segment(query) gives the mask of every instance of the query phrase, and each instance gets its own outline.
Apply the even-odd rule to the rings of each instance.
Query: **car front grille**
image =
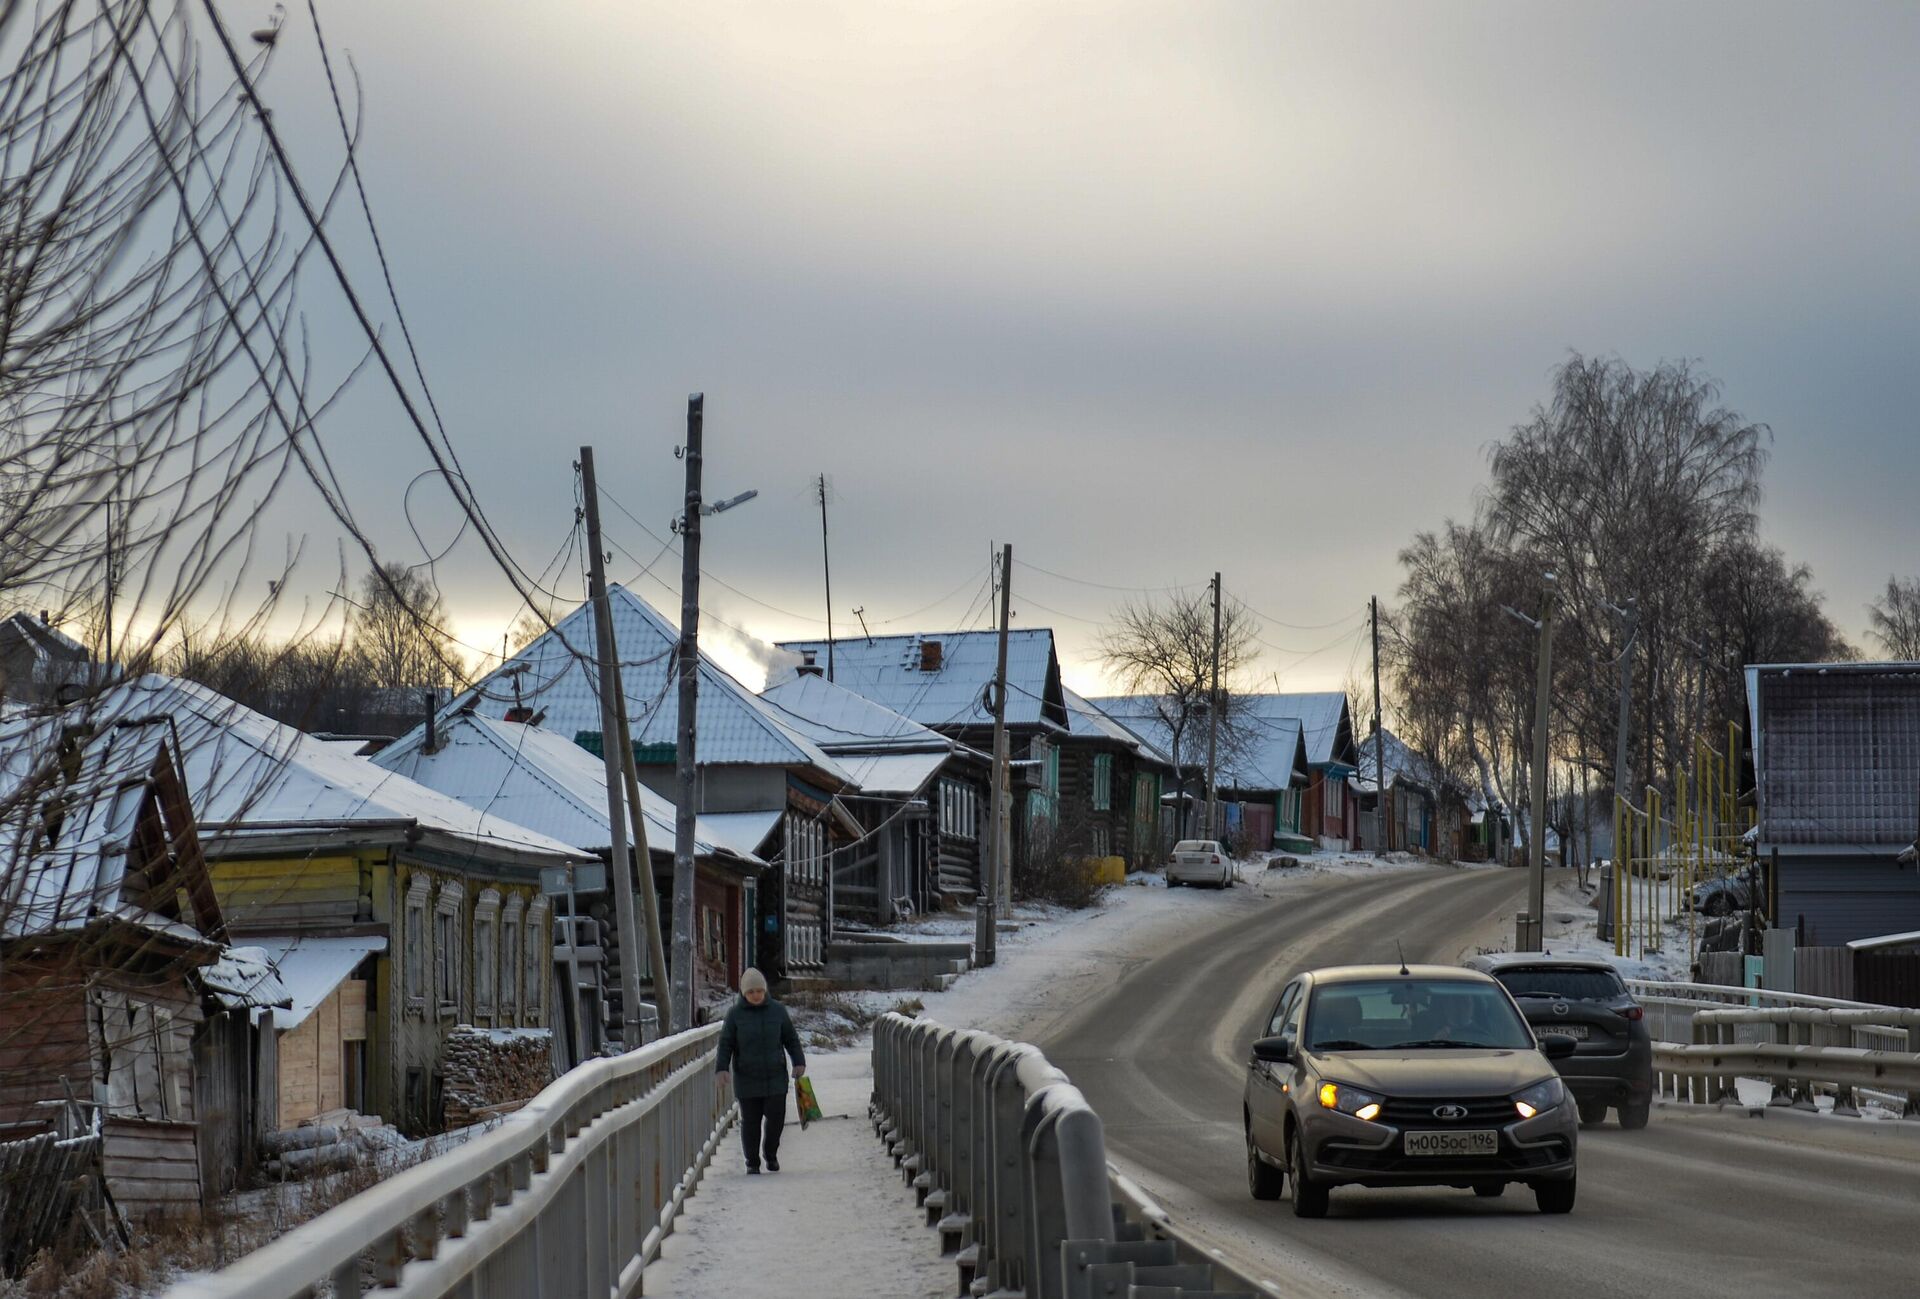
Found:
[[[1380,1119],[1397,1126],[1417,1126],[1440,1129],[1504,1124],[1516,1121],[1519,1116],[1510,1096],[1482,1097],[1392,1098],[1385,1102]],[[1459,1107],[1466,1111],[1458,1117],[1441,1117],[1434,1112],[1441,1107]]]

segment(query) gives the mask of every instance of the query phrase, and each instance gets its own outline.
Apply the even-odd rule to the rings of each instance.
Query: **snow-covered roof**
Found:
[[[138,824],[156,769],[163,762],[177,762],[173,727],[165,717],[102,727],[82,739],[71,777],[63,774],[63,727],[59,716],[16,716],[0,729],[0,937],[14,938],[75,930],[107,917],[190,941],[204,941],[199,931],[133,905],[122,898]]]
[[[90,656],[84,646],[52,625],[25,611],[19,611],[0,621],[0,636],[14,636],[30,650],[36,660],[42,662],[65,660],[71,662],[86,662]]]
[[[988,725],[993,721],[984,696],[997,671],[998,632],[961,631],[837,639],[833,643],[835,683],[928,727],[943,729]],[[1008,634],[1006,722],[1011,725],[1066,727],[1057,662],[1051,629],[1012,629]],[[828,661],[826,640],[782,642],[780,648],[799,653],[812,653],[820,666]],[[924,647],[937,641],[937,670],[922,671],[935,653]]]
[[[1912,842],[1920,808],[1920,662],[1858,663],[1752,666],[1747,669],[1755,765],[1759,844],[1786,852],[1814,850],[1851,855],[1895,855]]]
[[[471,807],[271,719],[196,683],[150,674],[116,686],[84,709],[26,724],[30,732],[11,745],[0,738],[0,765],[29,767],[57,737],[60,723],[85,720],[104,725],[118,719],[170,717],[178,739],[185,780],[206,851],[212,857],[261,837],[348,830],[397,832],[411,828],[440,841],[449,852],[481,851],[524,859],[530,867],[583,858],[583,853],[564,842]]]
[[[258,945],[225,948],[213,962],[198,968],[196,975],[204,990],[226,1009],[248,1009],[291,1006],[291,994],[281,979],[266,948]]]
[[[847,755],[843,759],[861,791],[874,794],[917,794],[949,760],[951,751],[939,750]]]
[[[1422,756],[1416,753],[1389,729],[1382,729],[1389,785],[1403,781],[1434,792],[1446,783],[1445,778]],[[1377,792],[1377,752],[1375,739],[1370,735],[1358,742],[1359,769],[1353,783],[1356,790],[1363,793]]]
[[[866,752],[884,748],[914,748],[950,750],[954,742],[937,732],[824,676],[802,673],[762,691],[761,698],[778,711],[788,724],[813,740],[829,753]]]
[[[1109,740],[1122,744],[1139,756],[1169,766],[1174,765],[1172,758],[1162,746],[1153,742],[1107,713],[1101,706],[1070,689],[1063,687],[1063,696],[1067,712],[1070,734],[1076,738]]]
[[[610,848],[604,762],[581,746],[542,726],[500,720],[475,713],[456,714],[439,724],[440,747],[430,755],[421,747],[389,747],[368,760],[474,809],[504,818],[586,851],[599,852]],[[644,785],[639,789],[651,852],[672,851],[675,833],[675,804]],[[695,854],[711,856],[722,850],[703,831],[704,818],[696,818]],[[745,865],[759,864],[748,852]]]
[[[766,841],[783,814],[778,810],[711,813],[698,818],[701,833],[718,848],[729,850],[742,857],[753,857]]]
[[[369,955],[387,950],[387,938],[377,935],[355,936],[302,935],[265,937],[250,940],[263,950],[287,995],[288,1008],[274,1013],[274,1026],[281,1031],[297,1028],[338,988]]]
[[[1232,734],[1219,750],[1220,788],[1232,790],[1282,790],[1306,779],[1309,760],[1300,720],[1278,713],[1274,701],[1295,696],[1259,695],[1236,695],[1231,698]],[[1161,696],[1103,696],[1092,703],[1165,754],[1174,751],[1173,730]],[[1188,766],[1192,766],[1194,753],[1204,762],[1204,733],[1182,736],[1182,746],[1190,754]]]
[[[545,729],[569,738],[603,731],[595,657],[596,625],[591,602],[581,605],[440,711],[442,720],[468,705],[483,716],[502,718],[519,702],[539,715]],[[818,746],[702,653],[696,723],[700,766],[729,765],[811,767],[833,782],[844,781],[845,771]],[[632,739],[640,745],[671,745],[677,742],[678,685],[674,670],[678,631],[649,603],[617,584],[608,591]],[[426,728],[422,724],[388,747],[403,753],[424,744]]]

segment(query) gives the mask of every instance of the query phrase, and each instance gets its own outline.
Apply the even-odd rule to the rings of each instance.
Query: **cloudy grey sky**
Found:
[[[594,443],[605,488],[661,536],[677,501],[685,394],[706,391],[709,488],[763,494],[708,529],[708,569],[747,596],[709,588],[718,615],[765,637],[819,635],[822,601],[813,473],[832,479],[836,622],[857,605],[891,631],[959,624],[996,540],[1053,573],[1124,588],[1204,582],[1213,571],[1272,622],[1262,669],[1293,689],[1340,685],[1358,646],[1359,609],[1398,584],[1396,553],[1414,531],[1470,511],[1489,442],[1525,416],[1570,348],[1637,364],[1689,357],[1723,382],[1727,404],[1775,429],[1764,516],[1768,538],[1808,563],[1850,635],[1890,571],[1920,572],[1919,454],[1911,396],[1920,297],[1919,6],[1886,4],[1511,4],[559,3],[321,0],[335,56],[351,51],[366,90],[364,166],[427,372],[483,503],[523,562],[539,569],[570,529],[574,448]],[[388,392],[364,379],[325,433],[383,547],[420,557],[399,513],[400,488],[426,461]],[[266,95],[313,176],[338,155],[304,4],[295,3]],[[1016,625],[1054,625],[1071,684],[1099,688],[1093,628],[1118,594],[1024,569],[1015,572]],[[515,612],[509,587],[470,540],[437,570],[463,637],[492,644]],[[610,506],[618,578],[660,549]],[[436,547],[454,532],[445,495],[417,488],[413,514]],[[377,295],[378,268],[352,238],[355,278]],[[334,310],[317,289],[308,306],[324,337]],[[677,611],[670,589],[642,578],[636,589]],[[226,5],[244,27],[269,6]],[[280,531],[320,526],[282,509]]]

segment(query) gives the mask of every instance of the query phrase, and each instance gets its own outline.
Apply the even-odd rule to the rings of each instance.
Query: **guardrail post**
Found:
[[[1062,1248],[1068,1241],[1112,1241],[1115,1235],[1101,1122],[1074,1087],[1063,1082],[1031,1095],[1027,1107],[1027,1180],[1031,1209],[1027,1225],[1028,1295],[1046,1299],[1064,1299],[1066,1291],[1066,1262]]]
[[[1910,1024],[1907,1031],[1907,1053],[1912,1054],[1920,1054],[1920,1024]],[[1904,1113],[1904,1117],[1920,1117],[1920,1091],[1908,1092]]]
[[[974,1110],[973,1067],[981,1038],[974,1032],[962,1032],[956,1038],[954,1051],[947,1072],[952,1104],[952,1121],[949,1135],[950,1165],[944,1214],[936,1223],[942,1255],[956,1253],[962,1246],[970,1223],[973,1195],[972,1179]]]

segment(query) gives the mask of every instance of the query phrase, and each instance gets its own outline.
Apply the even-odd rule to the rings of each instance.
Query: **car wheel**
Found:
[[[1651,1097],[1643,1100],[1628,1103],[1618,1107],[1618,1116],[1621,1128],[1625,1130],[1641,1130],[1647,1127],[1650,1119]]]
[[[1330,1188],[1310,1178],[1304,1173],[1302,1156],[1296,1132],[1291,1130],[1287,1134],[1287,1168],[1292,1187],[1293,1212],[1296,1217],[1313,1219],[1324,1218],[1329,1208]]]
[[[1544,1214],[1565,1214],[1570,1212],[1574,1206],[1576,1195],[1576,1178],[1570,1177],[1562,1181],[1541,1182],[1534,1185],[1534,1189],[1538,1210]]]
[[[1608,1108],[1607,1104],[1603,1101],[1579,1101],[1578,1110],[1580,1122],[1584,1125],[1597,1125],[1604,1122]]]
[[[1504,1183],[1480,1183],[1473,1186],[1473,1193],[1480,1198],[1497,1198],[1501,1196],[1506,1188]]]
[[[1249,1132],[1247,1139],[1247,1152],[1249,1189],[1253,1199],[1264,1201],[1272,1201],[1278,1199],[1284,1187],[1284,1173],[1261,1160],[1255,1143]]]

